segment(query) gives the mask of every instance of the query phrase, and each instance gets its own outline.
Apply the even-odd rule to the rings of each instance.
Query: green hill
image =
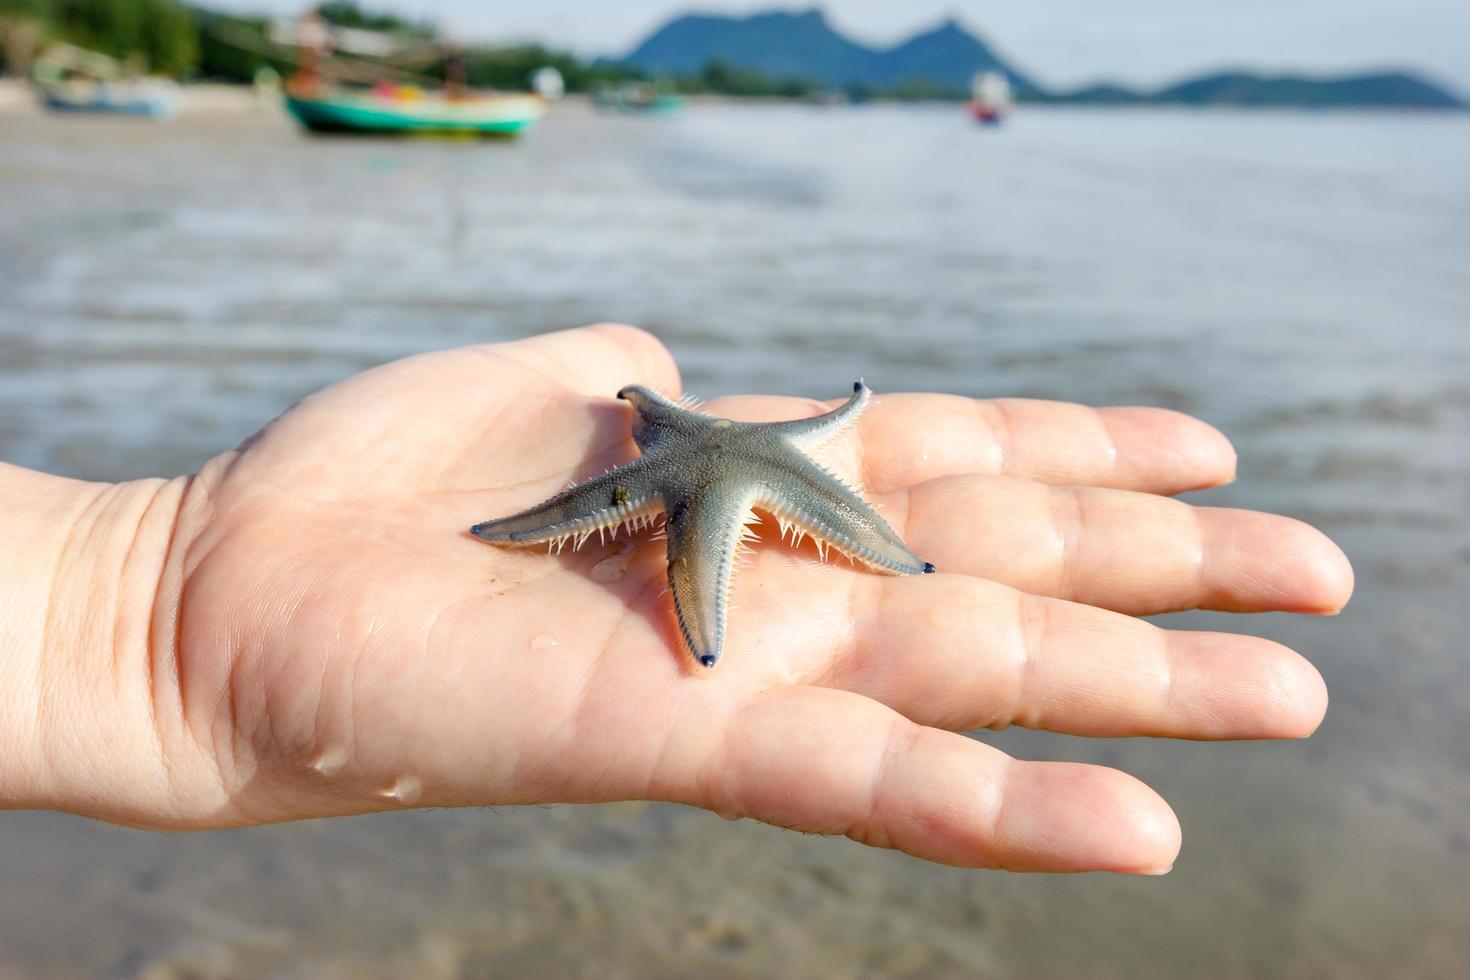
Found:
[[[828,87],[891,90],[902,86],[927,85],[935,94],[962,95],[968,92],[971,78],[978,71],[993,70],[1006,74],[1019,94],[1039,93],[1039,87],[1026,75],[1001,59],[981,40],[952,20],[890,48],[872,48],[851,40],[833,28],[819,9],[796,13],[775,11],[737,17],[698,14],[681,16],[662,26],[619,61],[650,74],[677,77],[698,77],[711,62],[774,79],[797,80]]]

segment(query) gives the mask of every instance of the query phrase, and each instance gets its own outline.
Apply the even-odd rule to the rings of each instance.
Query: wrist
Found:
[[[156,682],[172,670],[172,658],[155,658],[155,615],[171,599],[162,592],[179,514],[190,480],[148,480],[117,484],[84,483],[0,465],[0,511],[6,515],[7,548],[0,560],[0,651],[6,672],[0,680],[0,806],[54,808],[129,823],[166,824],[172,807],[170,755],[165,744],[168,691]]]
[[[0,806],[13,807],[42,805],[49,793],[45,761],[47,752],[41,732],[44,694],[49,677],[42,665],[49,659],[46,651],[59,641],[51,632],[54,586],[59,578],[68,537],[107,490],[107,486],[62,479],[0,463],[0,510],[4,523],[5,545],[0,551],[0,659],[4,669],[0,679]]]

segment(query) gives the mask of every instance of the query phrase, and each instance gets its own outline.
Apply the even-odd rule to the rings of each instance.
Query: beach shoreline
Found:
[[[1124,976],[1455,976],[1467,953],[1470,789],[1459,735],[1470,706],[1463,653],[1470,574],[1470,339],[1466,336],[1470,128],[1447,114],[1021,110],[1000,129],[974,128],[957,108],[864,107],[856,112],[727,102],[667,116],[606,115],[572,99],[517,142],[311,138],[244,87],[189,86],[176,122],[51,116],[17,83],[3,83],[0,207],[0,460],[81,479],[110,480],[191,473],[315,390],[396,357],[611,319],[640,324],[671,346],[687,390],[704,397],[746,392],[832,397],[860,376],[879,389],[1173,407],[1217,425],[1240,449],[1239,480],[1188,500],[1284,513],[1316,524],[1344,546],[1359,576],[1355,600],[1336,618],[1198,613],[1164,620],[1171,627],[1252,632],[1297,648],[1323,671],[1333,702],[1321,731],[1303,742],[1194,744],[1158,739],[1081,739],[1016,729],[973,736],[1015,756],[1113,765],[1155,786],[1181,816],[1186,846],[1170,876],[1012,876],[931,866],[901,856],[658,803],[411,812],[189,835],[151,834],[41,811],[0,818],[0,975],[585,975],[589,963],[608,976],[1074,976],[1106,968]]]

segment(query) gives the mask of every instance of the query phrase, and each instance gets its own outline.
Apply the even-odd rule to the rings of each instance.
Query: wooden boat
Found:
[[[359,90],[316,86],[288,88],[285,97],[286,108],[309,131],[324,133],[390,134],[433,133],[512,138],[535,123],[545,112],[546,102],[535,95],[498,95],[426,93],[410,87],[389,85]]]
[[[73,113],[90,113],[147,117],[157,119],[166,119],[173,115],[176,105],[177,88],[164,83],[151,84],[137,83],[86,82],[69,82],[61,84],[38,86],[43,104],[53,111]]]
[[[686,102],[679,94],[651,84],[634,82],[608,87],[600,87],[593,91],[594,105],[601,110],[634,113],[665,113],[679,111]]]
[[[141,116],[159,119],[168,118],[175,111],[179,88],[169,79],[131,75],[120,61],[109,56],[59,41],[49,46],[32,66],[31,76],[43,104],[49,109],[60,112]]]

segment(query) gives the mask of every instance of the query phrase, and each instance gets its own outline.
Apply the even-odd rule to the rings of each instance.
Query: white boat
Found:
[[[106,55],[63,43],[54,43],[37,59],[32,69],[32,77],[45,106],[59,112],[144,116],[157,119],[169,118],[175,110],[179,91],[176,82],[163,78],[130,75],[119,61]]]
[[[977,122],[990,125],[998,124],[1009,112],[1013,104],[1010,85],[1005,75],[995,71],[978,72],[973,78],[971,87],[972,97],[968,105],[971,115]]]

